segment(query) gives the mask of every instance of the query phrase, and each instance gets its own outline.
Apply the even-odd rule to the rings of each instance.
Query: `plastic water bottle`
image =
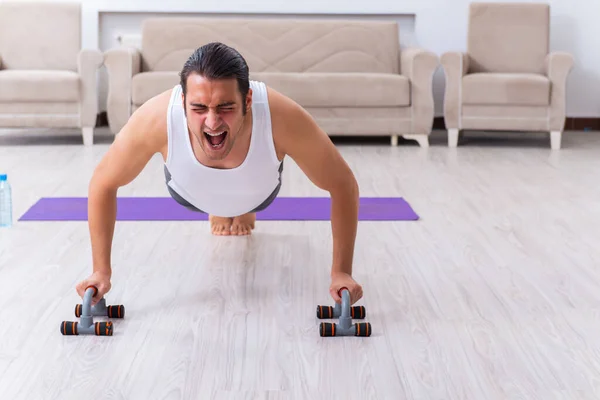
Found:
[[[6,174],[0,174],[0,227],[8,227],[12,226],[12,202],[11,187],[8,182]]]

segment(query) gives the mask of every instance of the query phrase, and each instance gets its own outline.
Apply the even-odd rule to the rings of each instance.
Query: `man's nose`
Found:
[[[217,112],[213,111],[209,111],[206,120],[206,125],[211,129],[216,129],[219,127],[220,123],[220,118]]]

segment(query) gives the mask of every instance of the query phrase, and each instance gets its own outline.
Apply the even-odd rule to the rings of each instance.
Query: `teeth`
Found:
[[[205,131],[206,134],[210,136],[219,136],[225,132],[226,131],[216,132],[218,133],[213,133],[207,132]]]

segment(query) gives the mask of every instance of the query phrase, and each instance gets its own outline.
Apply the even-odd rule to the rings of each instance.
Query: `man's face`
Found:
[[[187,93],[184,100],[184,106],[186,110],[188,128],[195,137],[208,158],[212,160],[220,160],[225,158],[230,152],[241,130],[245,117],[243,113],[244,108],[250,109],[251,101],[251,89],[243,103],[236,78],[216,80],[209,80],[193,72],[187,79]]]

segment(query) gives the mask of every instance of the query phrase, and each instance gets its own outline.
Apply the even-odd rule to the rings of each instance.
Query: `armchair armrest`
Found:
[[[468,73],[469,67],[469,57],[467,53],[463,52],[446,52],[441,57],[441,63],[443,67],[445,78],[444,115],[445,124],[447,129],[460,129],[461,101],[461,94],[462,78]]]
[[[96,123],[96,119],[98,112],[98,100],[97,77],[97,72],[103,61],[102,53],[98,50],[90,49],[82,49],[78,54],[77,65],[78,73],[80,77],[81,85],[80,116],[80,121],[81,127],[93,128]]]
[[[574,59],[571,54],[564,52],[552,52],[546,56],[545,63],[545,73],[551,83],[549,119],[549,131],[563,131],[566,118],[566,98],[567,78],[574,65]]]
[[[410,80],[411,93],[412,125],[412,134],[423,134],[430,135],[432,128],[435,109],[432,89],[433,77],[435,72],[439,65],[439,58],[433,53],[424,49],[418,48],[409,48],[402,51],[400,57],[400,72]]]
[[[139,50],[135,48],[120,47],[106,51],[104,55],[104,63],[107,69],[109,78],[107,100],[107,115],[110,128],[113,133],[117,134],[127,122],[131,114],[131,107],[132,77],[141,72],[141,54]]]
[[[2,61],[2,57],[0,54],[0,70],[3,69]]]

